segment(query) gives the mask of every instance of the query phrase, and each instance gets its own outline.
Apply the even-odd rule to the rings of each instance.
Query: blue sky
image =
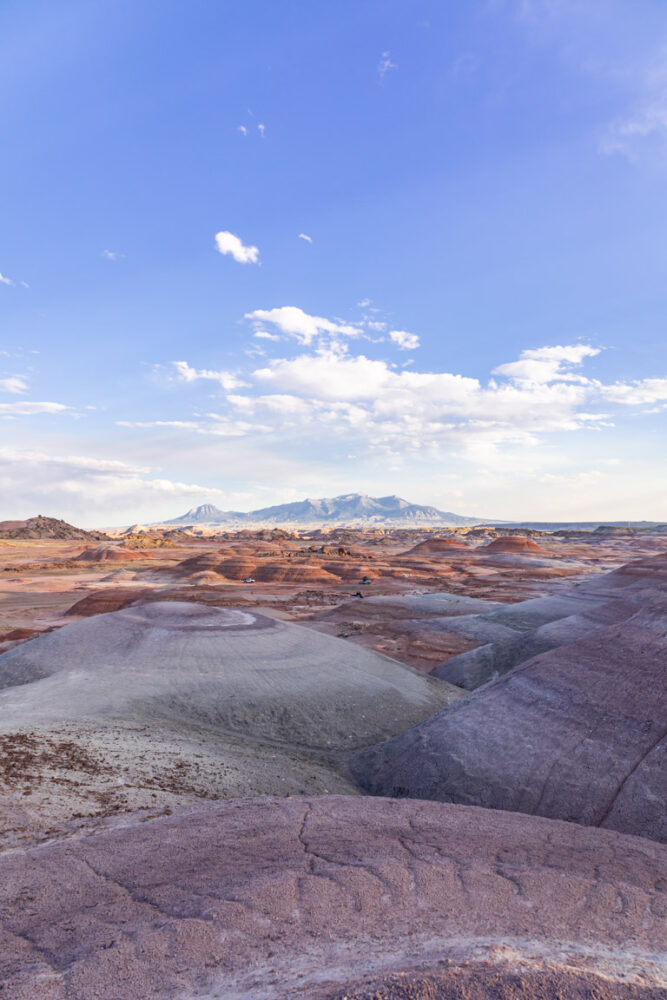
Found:
[[[42,2],[7,0],[0,6],[2,240],[0,244],[0,517],[56,514],[86,525],[156,520],[207,500],[234,510],[354,490],[393,494],[465,513],[507,518],[667,518],[665,439],[667,416],[667,6],[660,0],[436,0],[310,0]]]

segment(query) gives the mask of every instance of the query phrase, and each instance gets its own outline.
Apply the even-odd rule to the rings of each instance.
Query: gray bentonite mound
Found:
[[[587,578],[582,583],[554,594],[491,609],[441,622],[442,630],[455,631],[485,644],[452,657],[434,671],[435,675],[455,685],[472,690],[539,654],[593,634],[616,622],[626,621],[655,599],[667,594],[667,558],[662,554],[632,562],[612,572]]]
[[[354,790],[344,768],[351,751],[392,736],[440,709],[460,692],[377,653],[301,627],[244,611],[178,602],[145,603],[76,623],[17,647],[0,657],[0,838],[64,822],[71,818],[202,798]]]
[[[208,725],[264,739],[277,739],[316,748],[351,748],[369,743],[381,731],[402,729],[448,701],[448,687],[382,655],[294,625],[244,611],[179,602],[146,603],[73,624],[11,650],[0,657],[0,688],[9,688],[0,697],[7,709],[0,716],[13,724],[66,718],[115,716],[171,720]]]
[[[379,795],[405,796],[487,806],[610,828],[667,841],[667,687],[665,683],[667,660],[667,599],[652,592],[645,607],[624,621],[596,630],[593,634],[528,660],[440,713],[386,743],[354,754],[351,764],[352,774],[363,789]]]

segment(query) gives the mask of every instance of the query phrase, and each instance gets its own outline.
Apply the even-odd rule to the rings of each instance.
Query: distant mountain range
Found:
[[[193,508],[183,515],[161,523],[175,525],[223,525],[232,528],[242,526],[267,526],[282,525],[305,526],[329,524],[354,527],[393,526],[413,527],[444,526],[471,526],[483,523],[500,523],[439,510],[435,507],[413,504],[395,495],[378,498],[373,498],[361,492],[330,498],[311,499],[268,507],[248,512],[222,511],[210,503]]]

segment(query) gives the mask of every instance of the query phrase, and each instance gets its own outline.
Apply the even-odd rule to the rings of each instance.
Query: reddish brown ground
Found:
[[[475,967],[458,966],[426,975],[398,974],[382,980],[371,980],[354,988],[322,995],[322,1000],[666,1000],[667,991],[660,987],[625,984],[588,974],[559,970],[519,971],[485,963]]]
[[[247,606],[276,617],[305,622],[328,607],[343,606],[336,634],[375,649],[427,672],[472,645],[465,638],[412,627],[408,630],[390,616],[371,622],[356,619],[354,596],[418,594],[443,591],[509,603],[551,592],[587,574],[605,571],[667,548],[666,535],[633,532],[548,534],[541,532],[505,537],[493,529],[445,530],[336,530],[329,532],[244,531],[200,538],[187,531],[158,529],[92,545],[88,539],[0,539],[0,651],[77,618],[116,610],[141,598],[192,600],[222,606]]]
[[[164,814],[120,816],[34,846],[17,847],[0,854],[0,979],[10,1000],[171,1000],[189,997],[264,1000],[544,1000],[664,1000],[664,847],[642,838],[515,814],[435,803],[373,799],[352,796],[296,797],[209,803]]]
[[[536,553],[549,554],[549,550],[542,547],[536,543],[533,539],[522,536],[509,536],[494,539],[486,547],[486,552],[519,553]]]

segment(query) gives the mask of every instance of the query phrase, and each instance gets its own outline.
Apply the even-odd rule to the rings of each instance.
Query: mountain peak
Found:
[[[310,526],[328,524],[355,527],[428,527],[479,524],[481,520],[443,511],[431,506],[414,504],[396,495],[374,498],[362,492],[337,495],[333,498],[311,498],[252,511],[245,513],[221,510],[212,504],[203,504],[190,510],[186,514],[166,522],[170,524],[225,524],[230,527],[279,525],[284,524]]]
[[[207,503],[208,504],[203,504],[193,508],[188,511],[186,516],[198,516],[223,514],[223,512],[213,504]]]

